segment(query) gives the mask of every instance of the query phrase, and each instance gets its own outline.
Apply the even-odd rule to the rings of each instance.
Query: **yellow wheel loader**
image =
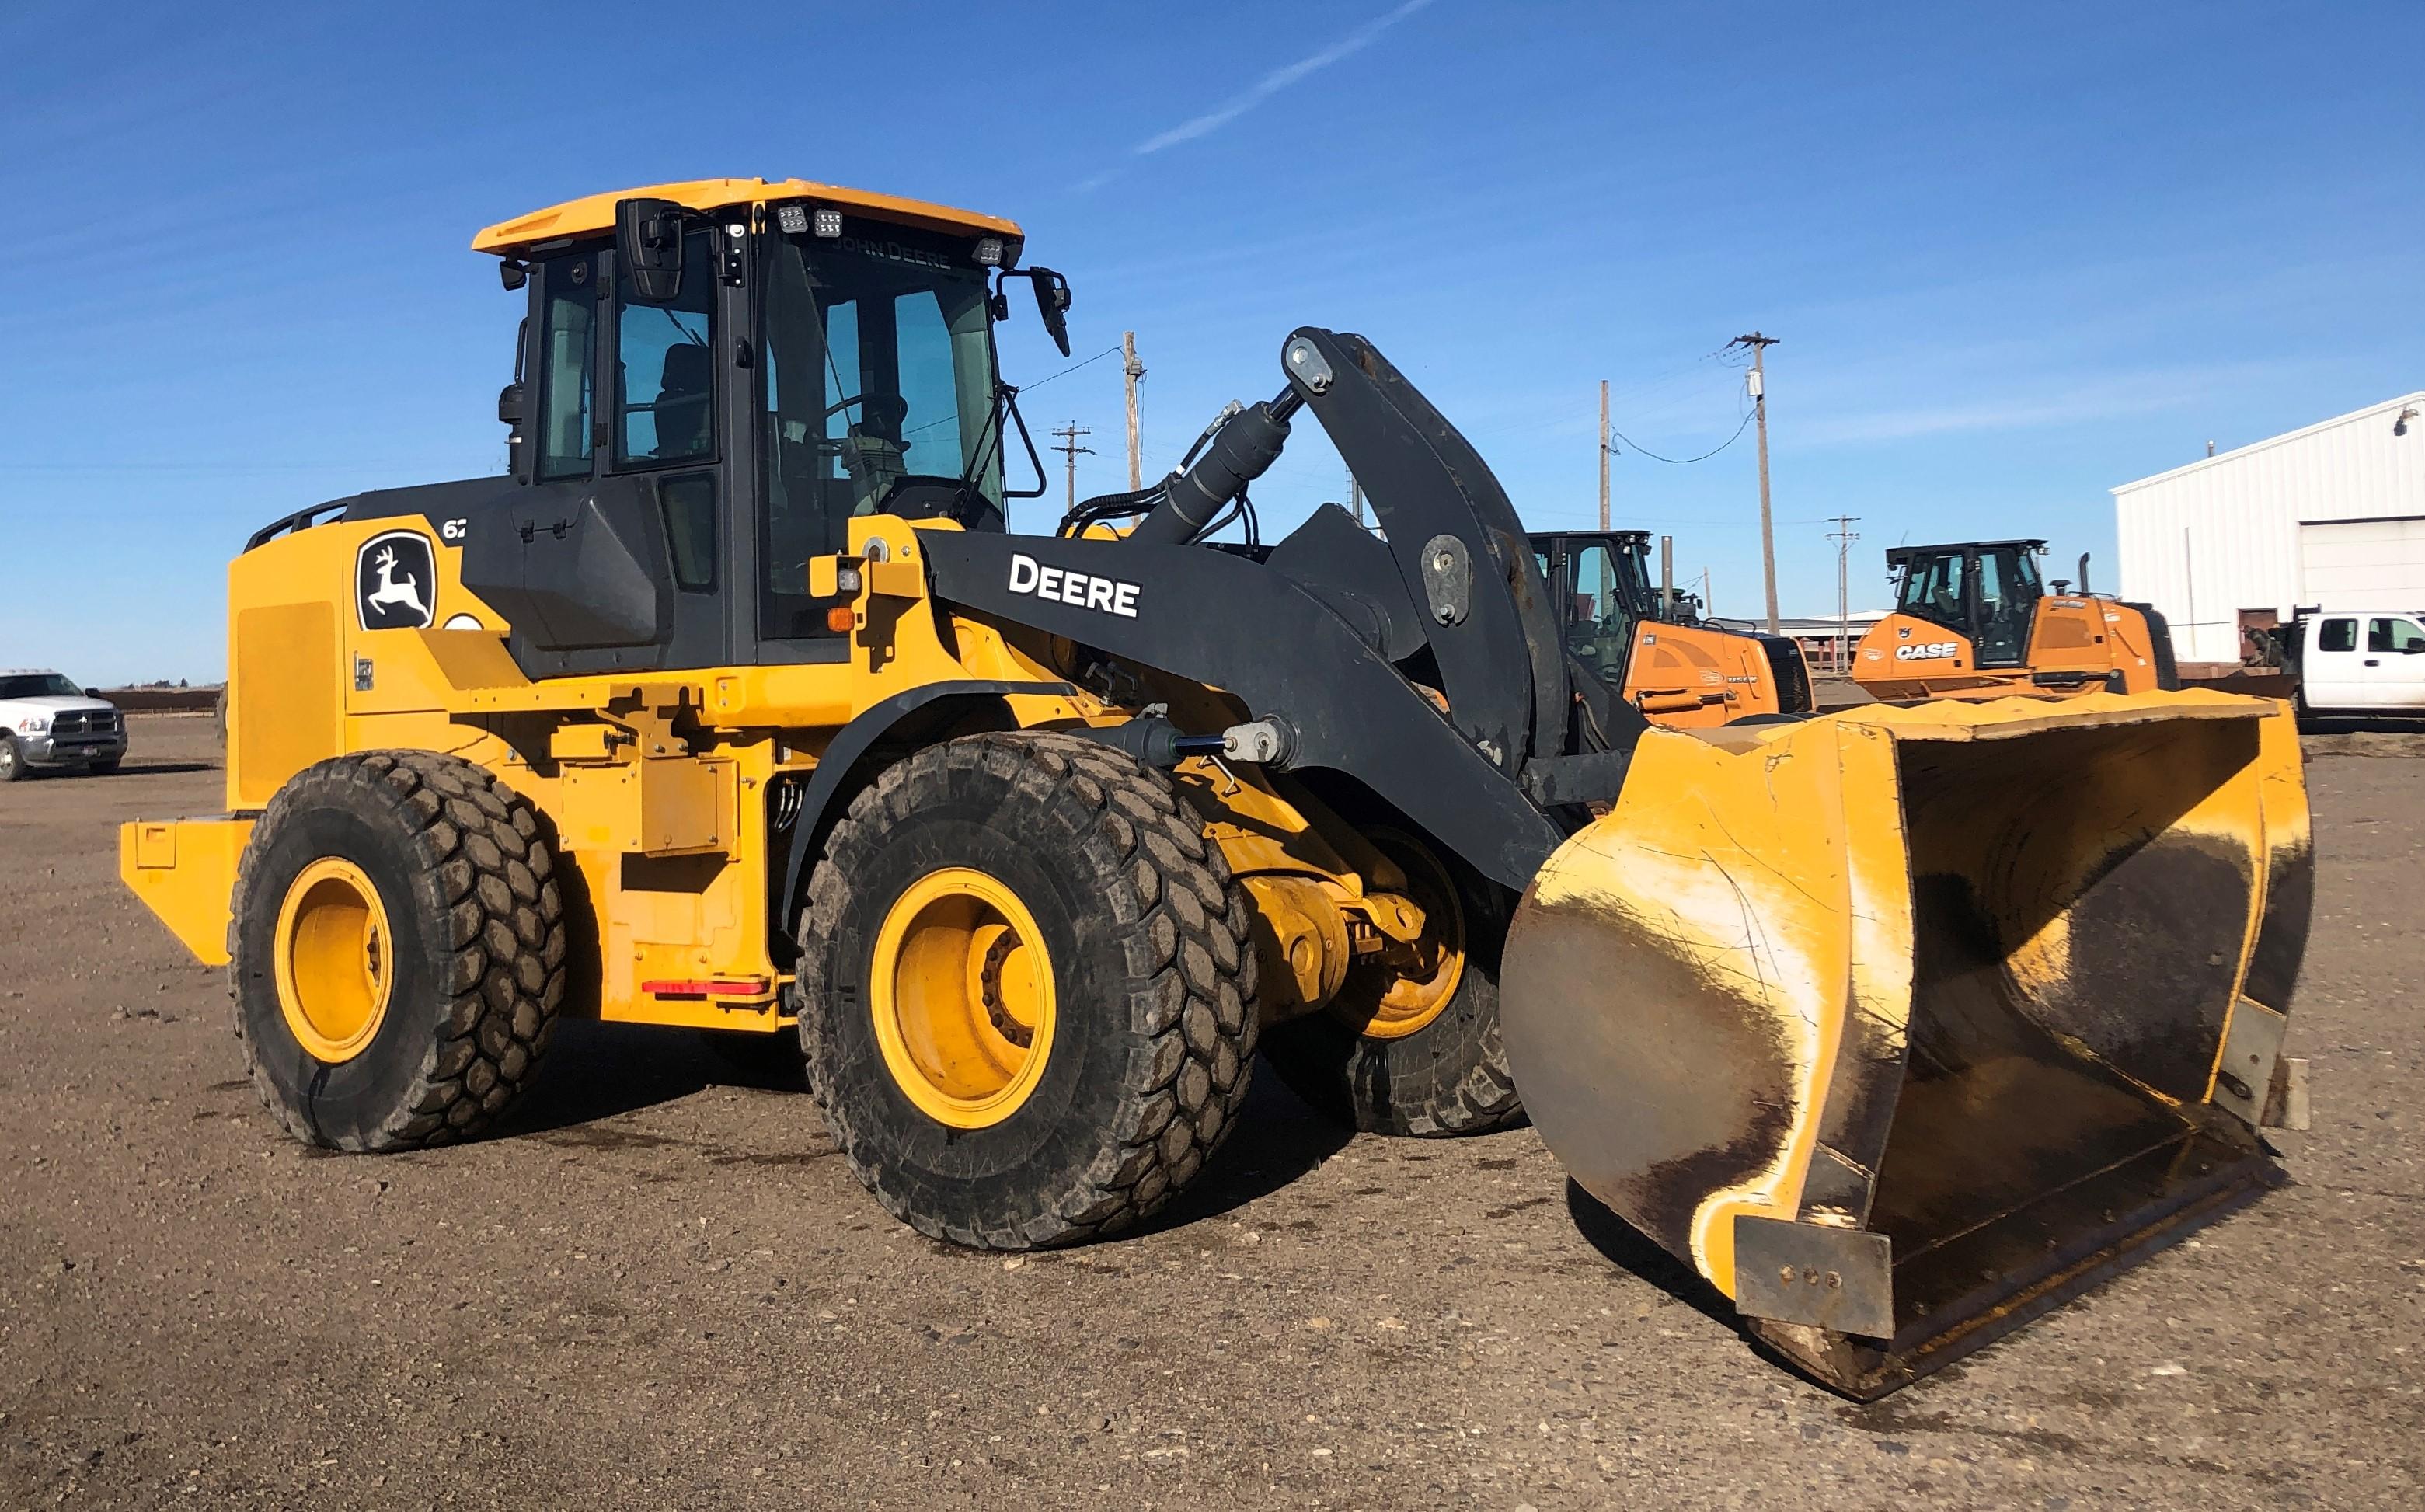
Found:
[[[1587,717],[1537,559],[1489,468],[1369,341],[1309,326],[1283,340],[1277,393],[1224,415],[1183,466],[1149,490],[1089,502],[1052,535],[1006,534],[1004,504],[1043,486],[992,340],[1020,281],[1065,348],[1068,281],[1021,261],[1020,228],[988,216],[803,181],[705,180],[570,202],[480,233],[525,304],[505,475],[358,495],[295,513],[255,534],[229,569],[231,691],[224,815],[126,826],[121,875],[199,957],[226,966],[254,1084],[297,1138],[353,1152],[415,1150],[495,1128],[568,1016],[795,1038],[811,1090],[849,1166],[890,1211],[923,1233],[999,1250],[1073,1243],[1134,1228],[1187,1187],[1237,1120],[1257,1061],[1359,1130],[1450,1135],[1531,1119],[1587,1189],[1704,1276],[1795,1368],[1855,1395],[1887,1391],[2154,1249],[2275,1180],[2256,1130],[2294,1088],[2277,1052],[2306,921],[2306,808],[2290,721],[2277,704],[2205,693],[1904,708],[1676,732],[1614,700]],[[1384,534],[1328,506],[1273,544],[1211,539],[1309,412],[1365,482]]]
[[[1936,698],[2068,697],[2093,691],[2127,693],[2178,689],[2181,685],[2167,621],[2151,604],[2125,603],[2089,591],[2087,554],[2079,558],[2079,593],[2061,578],[2048,593],[2035,560],[2047,548],[2040,539],[1890,548],[1887,555],[1896,592],[1896,609],[1863,635],[1852,656],[1852,676],[1862,688],[1882,700],[1909,701]]]

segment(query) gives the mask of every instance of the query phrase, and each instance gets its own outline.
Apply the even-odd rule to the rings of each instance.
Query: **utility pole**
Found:
[[[1846,675],[1849,651],[1848,566],[1849,547],[1860,538],[1848,528],[1859,518],[1840,515],[1833,520],[1838,528],[1828,536],[1839,543],[1839,633],[1834,659],[1834,668],[1839,677]]]
[[[1094,448],[1077,444],[1078,439],[1091,434],[1091,428],[1072,422],[1049,433],[1060,439],[1062,443],[1052,448],[1063,452],[1067,458],[1068,508],[1073,511],[1076,504],[1075,490],[1075,461],[1078,454],[1094,455]]]
[[[1351,467],[1346,474],[1347,491],[1351,510],[1358,526],[1364,525],[1364,505],[1360,485]]]
[[[1610,433],[1610,380],[1602,379],[1599,386],[1598,485],[1598,518],[1600,531],[1607,532],[1611,526]]]
[[[1764,348],[1778,342],[1756,330],[1728,344],[1747,346],[1753,355],[1747,383],[1756,407],[1760,508],[1760,524],[1766,606],[1766,631],[1773,635],[1779,633],[1775,565],[1770,490],[1763,363]]]
[[[1136,354],[1134,331],[1126,331],[1123,335],[1127,450],[1130,491],[1134,492],[1141,489],[1141,460],[1137,386],[1147,374]]]

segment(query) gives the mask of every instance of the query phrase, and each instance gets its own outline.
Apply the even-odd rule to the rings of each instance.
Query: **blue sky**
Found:
[[[1270,393],[1284,332],[1304,322],[1369,335],[1469,433],[1533,524],[1587,524],[1596,513],[1597,382],[1612,381],[1619,431],[1669,457],[1706,452],[1739,428],[1742,375],[1716,351],[1745,330],[1769,331],[1774,486],[1785,612],[1833,612],[1835,562],[1824,516],[1856,514],[1855,605],[1883,599],[1882,548],[1897,540],[2029,533],[2112,562],[2111,486],[2420,386],[2419,247],[2425,247],[2425,5],[1502,5],[1342,0],[1197,6],[179,6],[15,1],[0,10],[0,196],[12,220],[0,286],[0,664],[56,665],[88,682],[221,674],[224,563],[251,528],[303,505],[368,489],[502,470],[494,406],[519,307],[466,242],[478,226],[585,192],[717,173],[797,175],[933,198],[1020,219],[1032,257],[1071,276],[1076,357],[1139,331],[1148,473],[1164,470],[1223,400]],[[1619,444],[1617,519],[1676,535],[1681,573],[1709,569],[1721,613],[1759,611],[1754,451],[1748,435],[1706,463],[1663,466]],[[1030,423],[1094,426],[1081,492],[1124,486],[1116,358],[1032,389]],[[1338,461],[1309,423],[1258,495],[1268,533],[1344,489]],[[1005,336],[1006,375],[1030,385],[1067,366],[1024,316]]]

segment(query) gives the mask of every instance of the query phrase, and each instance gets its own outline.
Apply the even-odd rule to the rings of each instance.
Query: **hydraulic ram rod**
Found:
[[[1130,533],[1129,540],[1177,545],[1190,540],[1276,461],[1290,434],[1289,419],[1303,402],[1293,386],[1272,399],[1244,408],[1225,424],[1205,450],[1184,472],[1172,473],[1163,485],[1164,500]]]

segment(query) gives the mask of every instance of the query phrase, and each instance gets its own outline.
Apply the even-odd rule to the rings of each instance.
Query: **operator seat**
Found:
[[[668,347],[664,354],[659,393],[652,407],[657,442],[652,456],[661,461],[706,457],[712,450],[711,424],[714,406],[710,403],[713,368],[711,350],[702,345],[680,345]]]

